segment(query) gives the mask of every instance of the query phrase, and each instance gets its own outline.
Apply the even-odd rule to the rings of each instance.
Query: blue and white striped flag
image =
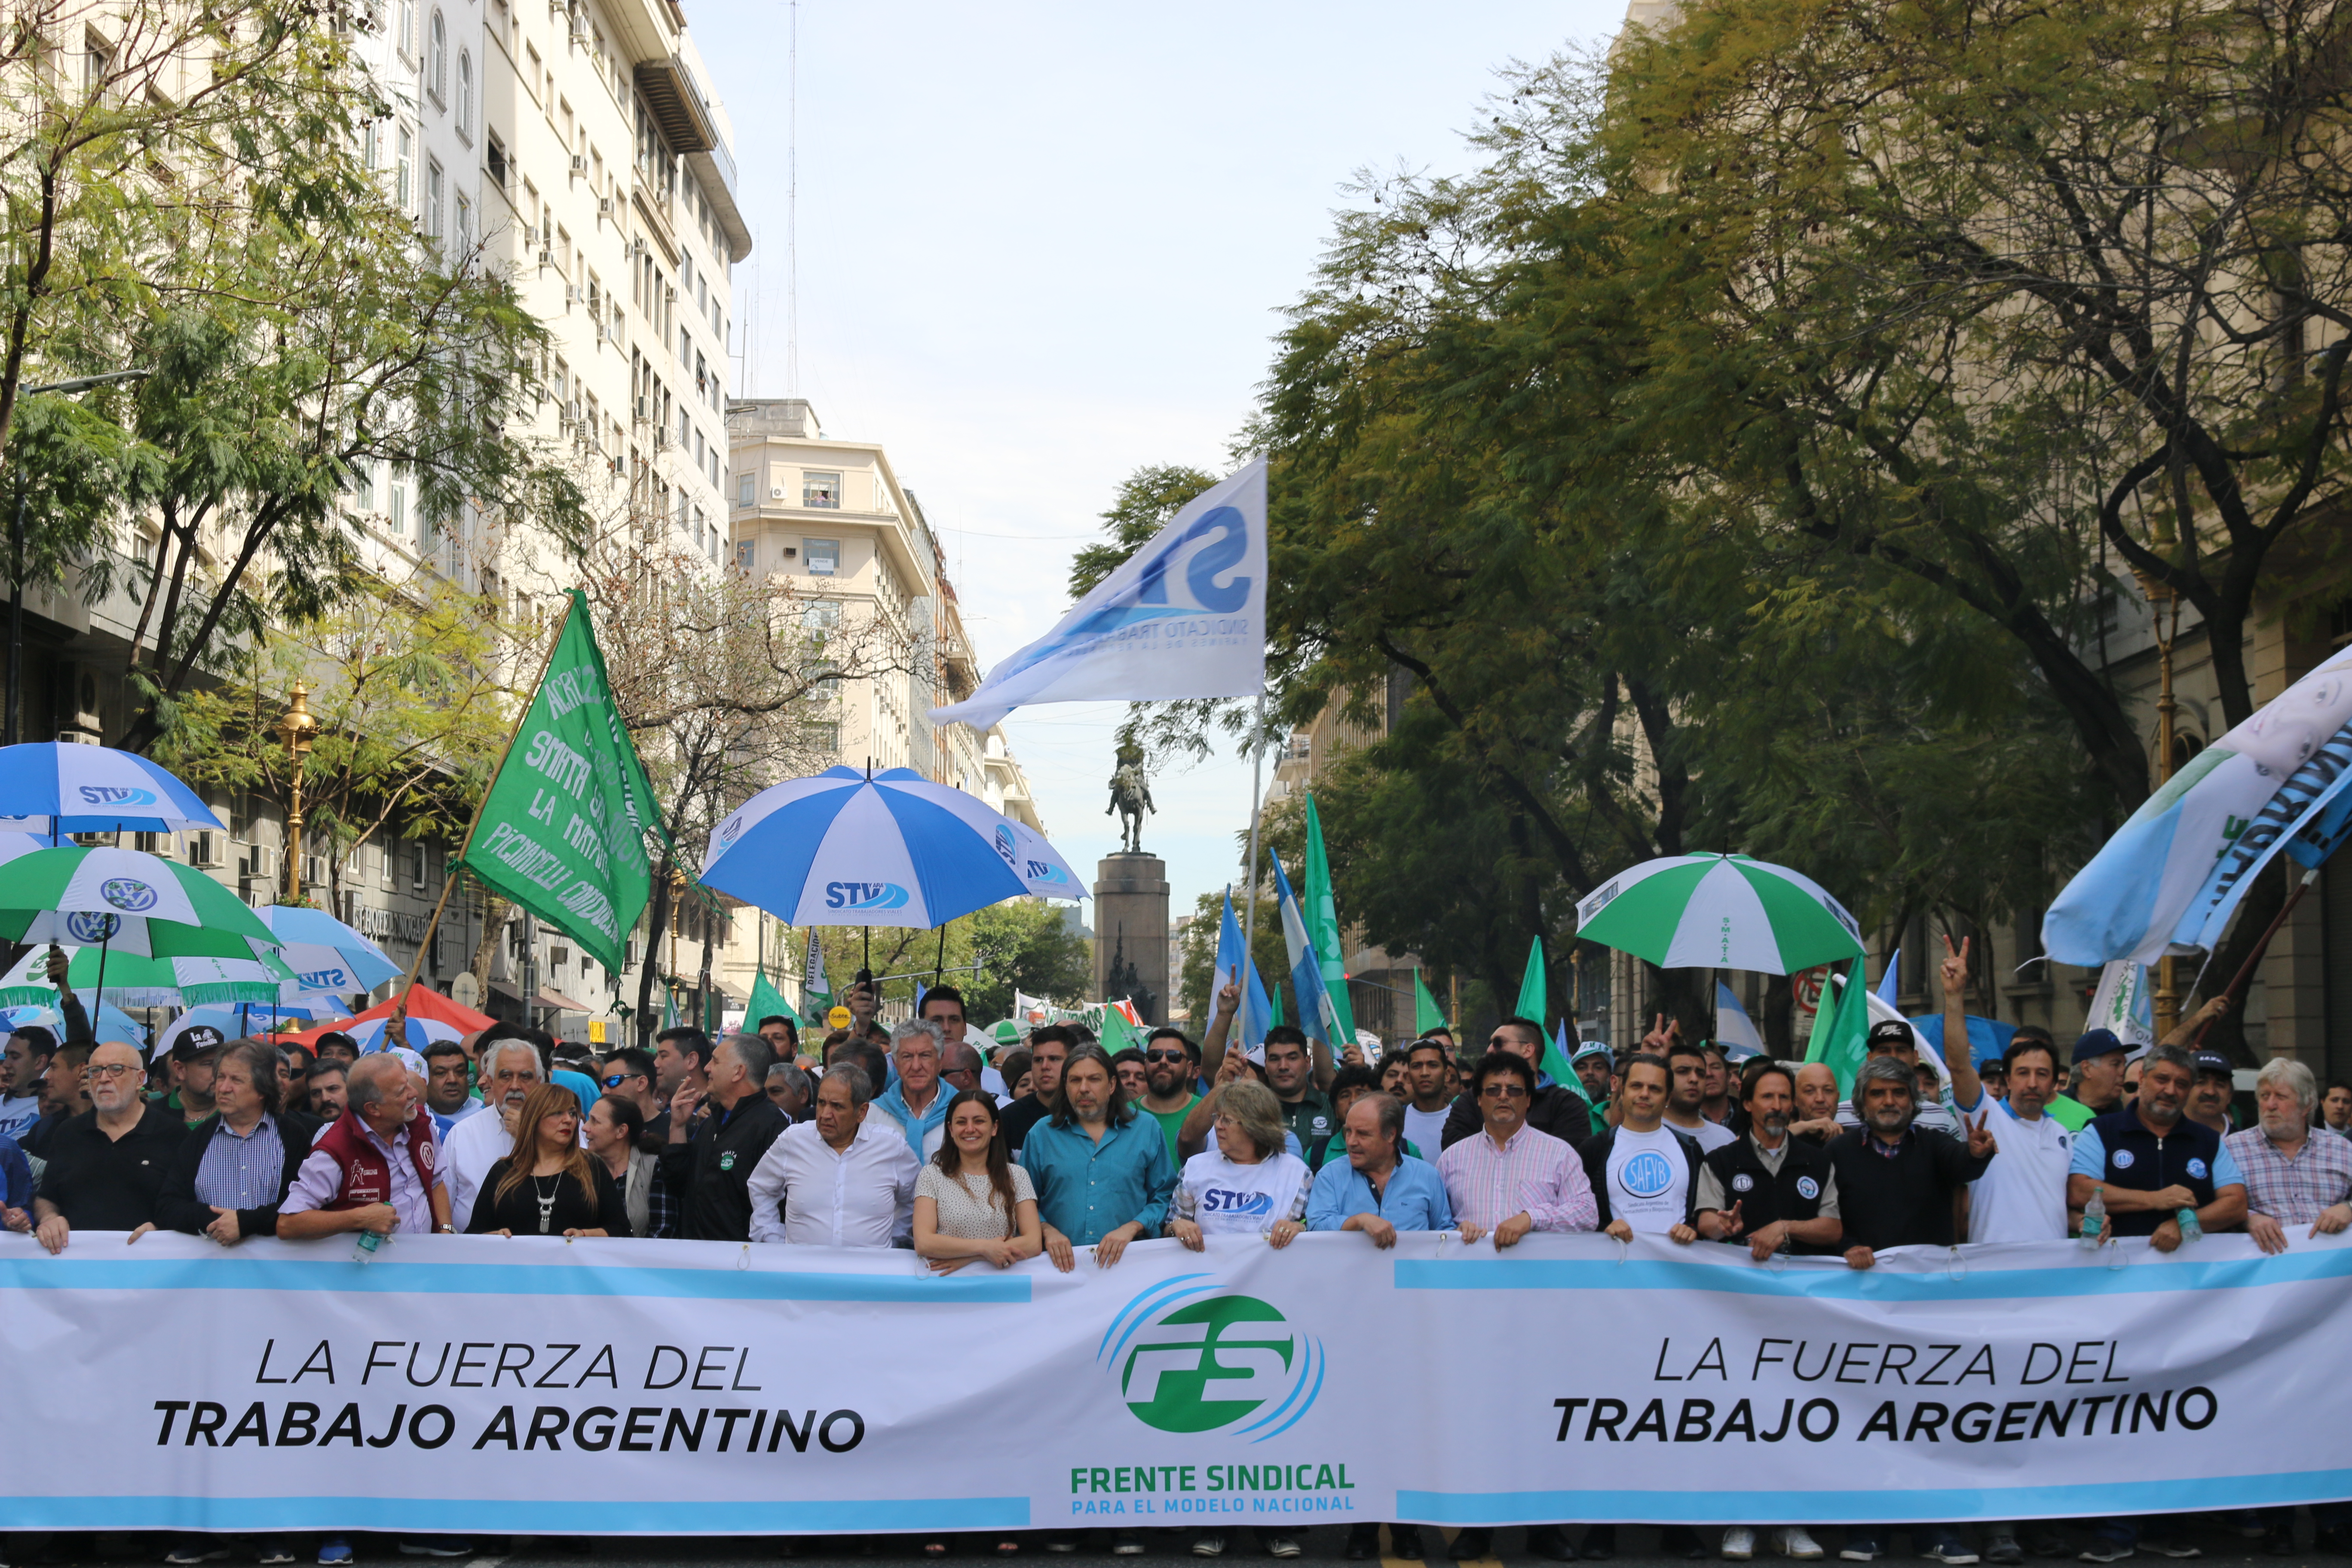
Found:
[[[1325,986],[1322,963],[1307,932],[1300,908],[1277,858],[1274,859],[1280,915],[1291,964],[1291,978],[1302,1014],[1297,1025],[1312,1037],[1319,1037],[1331,1047],[1335,1058],[1348,1042],[1339,1036],[1337,1015]]]
[[[2072,879],[2045,915],[2042,934],[2046,952],[2059,962],[2095,968],[2123,958],[2150,963],[2176,947],[2185,919],[2191,936],[2205,929],[2199,896],[2218,864],[2287,781],[2321,754],[2352,719],[2352,648],[2347,647],[2202,752],[2151,796]]]
[[[1251,1049],[1262,1046],[1271,1017],[1270,999],[1253,961],[1244,960],[1243,928],[1236,918],[1229,886],[1225,894],[1212,987],[1213,994],[1224,984],[1234,981],[1237,972],[1245,976],[1242,981],[1243,994],[1234,1043]]]

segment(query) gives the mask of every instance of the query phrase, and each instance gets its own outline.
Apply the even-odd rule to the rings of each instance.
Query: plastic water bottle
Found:
[[[358,1232],[352,1260],[362,1264],[370,1263],[387,1237],[365,1229]]]
[[[2086,1250],[2095,1250],[2105,1237],[2107,1215],[2103,1196],[2104,1186],[2097,1186],[2094,1191],[2083,1213],[2080,1232],[2080,1246]]]
[[[2176,1218],[2180,1233],[2182,1246],[2186,1247],[2201,1238],[2201,1227],[2195,1208],[2185,1206],[2177,1211]]]

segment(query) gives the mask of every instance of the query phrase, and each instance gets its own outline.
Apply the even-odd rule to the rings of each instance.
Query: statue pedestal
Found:
[[[1164,861],[1151,854],[1121,852],[1101,859],[1094,886],[1095,997],[1113,1002],[1131,993],[1149,1024],[1164,1022],[1171,992],[1169,966],[1170,890]]]

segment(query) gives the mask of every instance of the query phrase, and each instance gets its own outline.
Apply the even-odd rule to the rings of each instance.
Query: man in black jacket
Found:
[[[1537,1089],[1526,1118],[1526,1124],[1568,1143],[1580,1152],[1591,1133],[1592,1122],[1587,1101],[1570,1086],[1552,1084]],[[1540,1078],[1545,1036],[1539,1025],[1519,1017],[1506,1017],[1495,1026],[1488,1043],[1489,1049],[1510,1051],[1528,1061]],[[1442,1142],[1446,1148],[1482,1131],[1485,1118],[1474,1095],[1466,1092],[1456,1099],[1441,1132]],[[1433,1159],[1435,1152],[1424,1150],[1424,1156]]]
[[[750,1178],[769,1147],[789,1124],[782,1112],[764,1095],[765,1076],[773,1056],[766,1041],[757,1035],[738,1033],[726,1037],[710,1055],[705,1090],[682,1081],[671,1103],[667,1141],[661,1152],[660,1168],[667,1187],[677,1196],[680,1211],[679,1236],[686,1239],[748,1241],[751,1230]],[[692,1118],[698,1103],[707,1099],[712,1111],[695,1128]]]
[[[226,1247],[250,1237],[275,1237],[280,1206],[321,1125],[309,1117],[282,1108],[274,1049],[251,1040],[237,1040],[220,1051],[213,1082],[216,1110],[189,1129],[167,1164],[152,1224],[142,1226],[133,1237],[151,1229],[171,1229],[192,1235],[205,1235]]]
[[[1916,1081],[1912,1065],[1891,1055],[1873,1058],[1863,1065],[1855,1083],[1854,1109],[1863,1124],[1834,1140],[1829,1152],[1839,1191],[1847,1262],[1855,1270],[1872,1268],[1876,1251],[1905,1246],[1953,1246],[1956,1197],[1958,1188],[1984,1174],[1998,1149],[1982,1115],[1968,1123],[1966,1145],[1947,1133],[1916,1127]],[[1979,1560],[1948,1524],[1918,1524],[1912,1529],[1918,1555],[1949,1564],[1974,1564]],[[1885,1548],[1884,1526],[1850,1526],[1841,1558],[1850,1562],[1871,1563]]]

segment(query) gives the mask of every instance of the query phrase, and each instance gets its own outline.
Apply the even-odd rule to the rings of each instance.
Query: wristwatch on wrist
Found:
[[[457,1235],[453,1225],[445,1223],[437,1226],[436,1234]]]

